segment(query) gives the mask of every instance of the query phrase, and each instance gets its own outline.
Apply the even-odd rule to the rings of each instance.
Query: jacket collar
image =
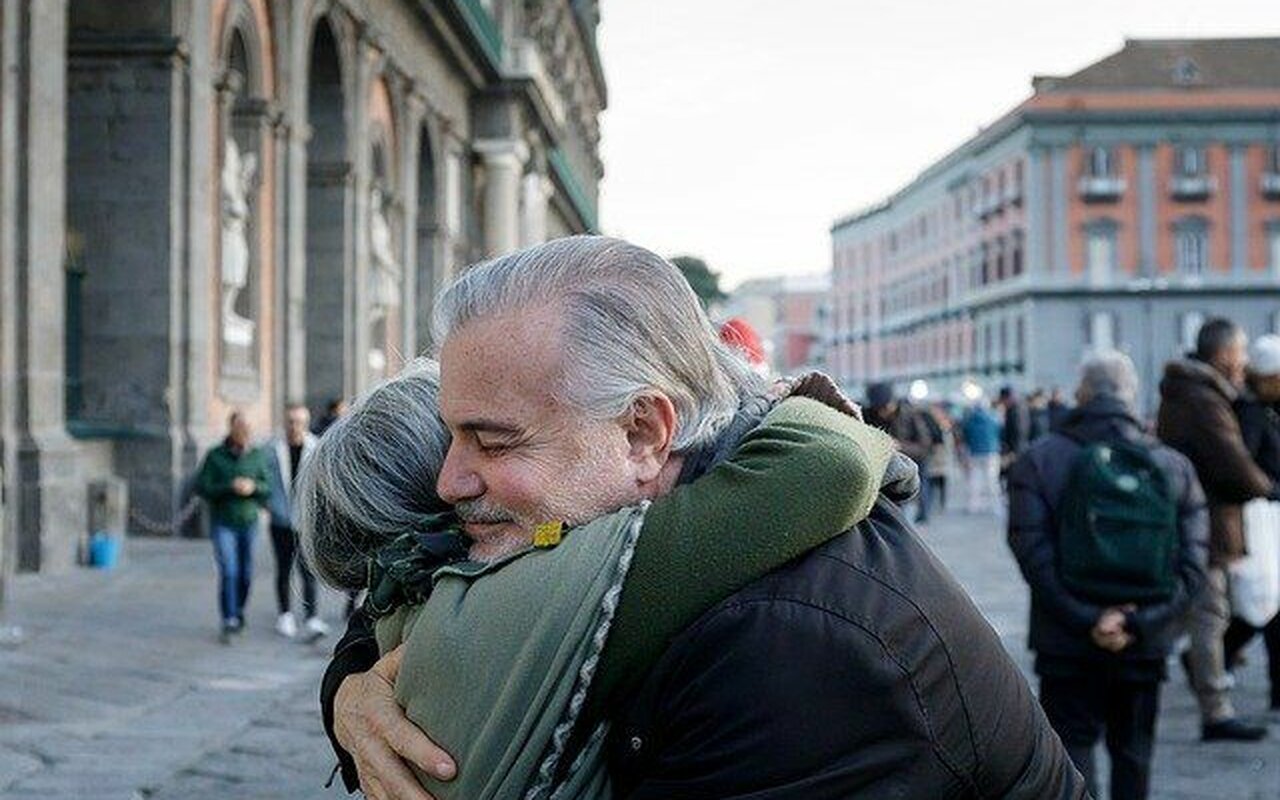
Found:
[[[1145,428],[1130,406],[1114,396],[1101,395],[1072,410],[1063,422],[1061,432],[1070,438],[1087,441],[1119,438],[1129,440],[1147,438]]]
[[[1222,395],[1229,401],[1234,401],[1240,392],[1216,369],[1206,362],[1193,358],[1175,359],[1167,364],[1162,382],[1162,393],[1167,385],[1180,381],[1195,383],[1207,386]]]

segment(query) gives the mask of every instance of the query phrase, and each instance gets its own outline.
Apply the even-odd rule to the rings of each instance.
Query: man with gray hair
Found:
[[[1035,651],[1042,707],[1096,796],[1093,748],[1104,731],[1111,762],[1111,798],[1147,798],[1160,685],[1179,622],[1204,580],[1208,526],[1204,494],[1187,458],[1149,437],[1135,414],[1138,380],[1132,361],[1120,352],[1102,352],[1089,357],[1082,366],[1076,408],[1056,431],[1035,442],[1014,464],[1009,473],[1009,544],[1032,591],[1028,646]]]
[[[630,676],[604,715],[611,723],[609,764],[614,796],[640,799],[681,797],[836,798],[900,796],[943,798],[1079,798],[1084,786],[992,628],[883,496],[865,522],[791,564],[733,594],[672,640],[649,676]],[[464,522],[472,559],[493,560],[528,546],[541,522],[578,523],[626,505],[670,494],[726,457],[767,405],[759,378],[721,343],[679,270],[646,249],[605,237],[575,237],[549,242],[472,268],[445,291],[436,310],[436,341],[441,343],[440,415],[453,437],[436,488]],[[394,650],[381,660],[357,616],[327,672],[321,699],[349,790],[361,786],[372,798],[428,799],[403,760],[442,781],[465,769],[406,720],[392,693],[400,655]],[[760,520],[783,536],[806,520]]]

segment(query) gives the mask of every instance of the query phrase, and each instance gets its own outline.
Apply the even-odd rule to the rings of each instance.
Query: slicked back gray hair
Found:
[[[1077,398],[1081,403],[1097,397],[1106,396],[1117,398],[1131,408],[1136,406],[1139,384],[1137,373],[1133,363],[1127,355],[1119,351],[1109,350],[1096,353],[1088,357],[1081,366],[1079,387],[1077,391]]]
[[[366,578],[366,557],[403,532],[420,528],[423,517],[449,508],[436,494],[435,482],[451,440],[438,412],[439,365],[422,357],[411,362],[400,374],[376,387],[357,400],[349,412],[328,429],[300,469],[293,498],[303,554],[317,575],[331,586],[351,590],[363,588]]]
[[[682,451],[709,441],[733,418],[741,397],[762,390],[762,383],[741,358],[721,343],[689,285],[676,267],[647,249],[616,239],[597,236],[575,236],[551,241],[472,267],[444,292],[437,304],[434,323],[435,342],[442,342],[473,320],[551,306],[562,314],[566,370],[564,390],[567,402],[598,419],[613,419],[625,413],[637,397],[655,389],[670,398],[678,421],[672,449]]]

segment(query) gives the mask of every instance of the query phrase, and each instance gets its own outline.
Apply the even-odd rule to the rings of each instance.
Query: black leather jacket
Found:
[[[626,706],[616,711],[610,744],[611,771],[617,796],[640,800],[682,798],[806,798],[1019,798],[1045,800],[1087,797],[1086,788],[1013,661],[971,600],[919,539],[893,504],[881,499],[867,520],[823,547],[732,595],[680,635]]]
[[[675,639],[639,689],[611,712],[610,766],[617,796],[635,800],[697,798],[777,800],[784,798],[1000,798],[1045,800],[1086,798],[1087,791],[1021,674],[978,609],[912,531],[893,503],[882,499],[867,520],[824,546],[729,597]],[[349,633],[326,677],[322,698],[328,722],[337,685],[345,675],[369,667],[377,655],[358,630]],[[355,775],[346,770],[349,789]]]

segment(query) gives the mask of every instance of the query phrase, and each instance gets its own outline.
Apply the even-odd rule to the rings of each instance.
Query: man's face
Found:
[[[290,408],[286,414],[285,424],[286,436],[290,444],[296,445],[302,443],[309,426],[310,414],[305,408]]]
[[[238,447],[244,447],[250,442],[251,432],[250,426],[246,418],[242,415],[238,415],[231,420],[229,427],[229,439]]]
[[[1213,364],[1226,379],[1234,386],[1239,388],[1244,386],[1248,363],[1247,350],[1247,338],[1243,335],[1238,335],[1232,339],[1231,343],[1220,352],[1218,356],[1214,359]]]
[[[564,377],[559,314],[554,309],[539,308],[502,316],[474,320],[445,339],[441,353],[440,415],[452,433],[452,442],[437,482],[438,495],[455,506],[473,543],[470,556],[478,560],[493,560],[529,544],[535,525],[550,521],[579,523],[637,500],[643,495],[628,457],[628,441],[625,429],[617,420],[596,420],[565,402],[562,389]]]

